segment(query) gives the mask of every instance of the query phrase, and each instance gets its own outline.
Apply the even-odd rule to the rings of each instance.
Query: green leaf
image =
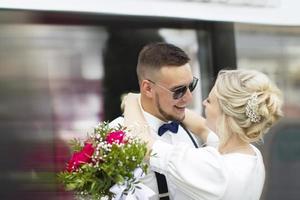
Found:
[[[82,150],[82,146],[80,140],[75,138],[69,141],[70,148],[71,148],[73,152],[77,152]]]

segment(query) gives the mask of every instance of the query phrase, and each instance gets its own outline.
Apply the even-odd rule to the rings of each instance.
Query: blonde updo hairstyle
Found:
[[[263,136],[278,119],[282,117],[282,96],[280,91],[270,80],[265,74],[254,70],[221,70],[219,73],[215,84],[214,91],[221,109],[222,113],[221,117],[217,119],[217,132],[220,133],[220,145],[224,145],[233,134],[235,134],[241,139],[246,142],[256,142],[263,138]],[[260,119],[254,123],[246,113],[246,108],[250,99],[251,99],[253,95],[257,96],[257,108],[255,113]]]

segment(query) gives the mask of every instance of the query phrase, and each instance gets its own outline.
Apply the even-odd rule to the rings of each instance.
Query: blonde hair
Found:
[[[214,90],[220,106],[222,114],[217,123],[217,132],[221,132],[220,137],[220,141],[221,145],[226,143],[232,134],[236,134],[241,139],[246,142],[256,142],[263,138],[263,136],[275,122],[283,116],[281,108],[283,103],[281,92],[276,85],[272,83],[266,75],[260,72],[253,70],[221,70],[218,75],[215,85]],[[255,96],[256,106],[254,112],[254,114],[260,119],[256,121],[248,114],[246,114],[246,107],[249,107],[249,100],[253,100],[253,95]]]

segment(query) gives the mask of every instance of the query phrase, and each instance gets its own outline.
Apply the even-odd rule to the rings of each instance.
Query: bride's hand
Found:
[[[191,110],[187,109],[186,109],[185,113],[185,117],[183,123],[185,126],[195,134],[201,138],[203,142],[206,142],[207,140],[208,135],[209,131],[207,126],[206,125],[206,120],[199,114]]]
[[[140,97],[140,93],[129,93],[122,95],[121,100],[122,98],[121,105],[121,109],[124,113],[124,110],[127,104],[128,105],[129,103],[129,107],[132,103],[133,105]]]
[[[139,102],[140,94],[138,93],[128,93],[123,99],[122,104],[124,108],[124,114],[123,112],[124,118],[124,122],[126,126],[134,126],[138,125],[145,126],[147,125],[147,123],[143,115]]]

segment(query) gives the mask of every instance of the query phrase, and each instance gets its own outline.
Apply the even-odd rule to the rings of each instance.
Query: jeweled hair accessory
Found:
[[[258,97],[257,93],[253,93],[247,102],[246,109],[246,114],[245,112],[246,116],[250,119],[250,121],[255,123],[260,122],[261,118],[261,117],[258,112]]]

